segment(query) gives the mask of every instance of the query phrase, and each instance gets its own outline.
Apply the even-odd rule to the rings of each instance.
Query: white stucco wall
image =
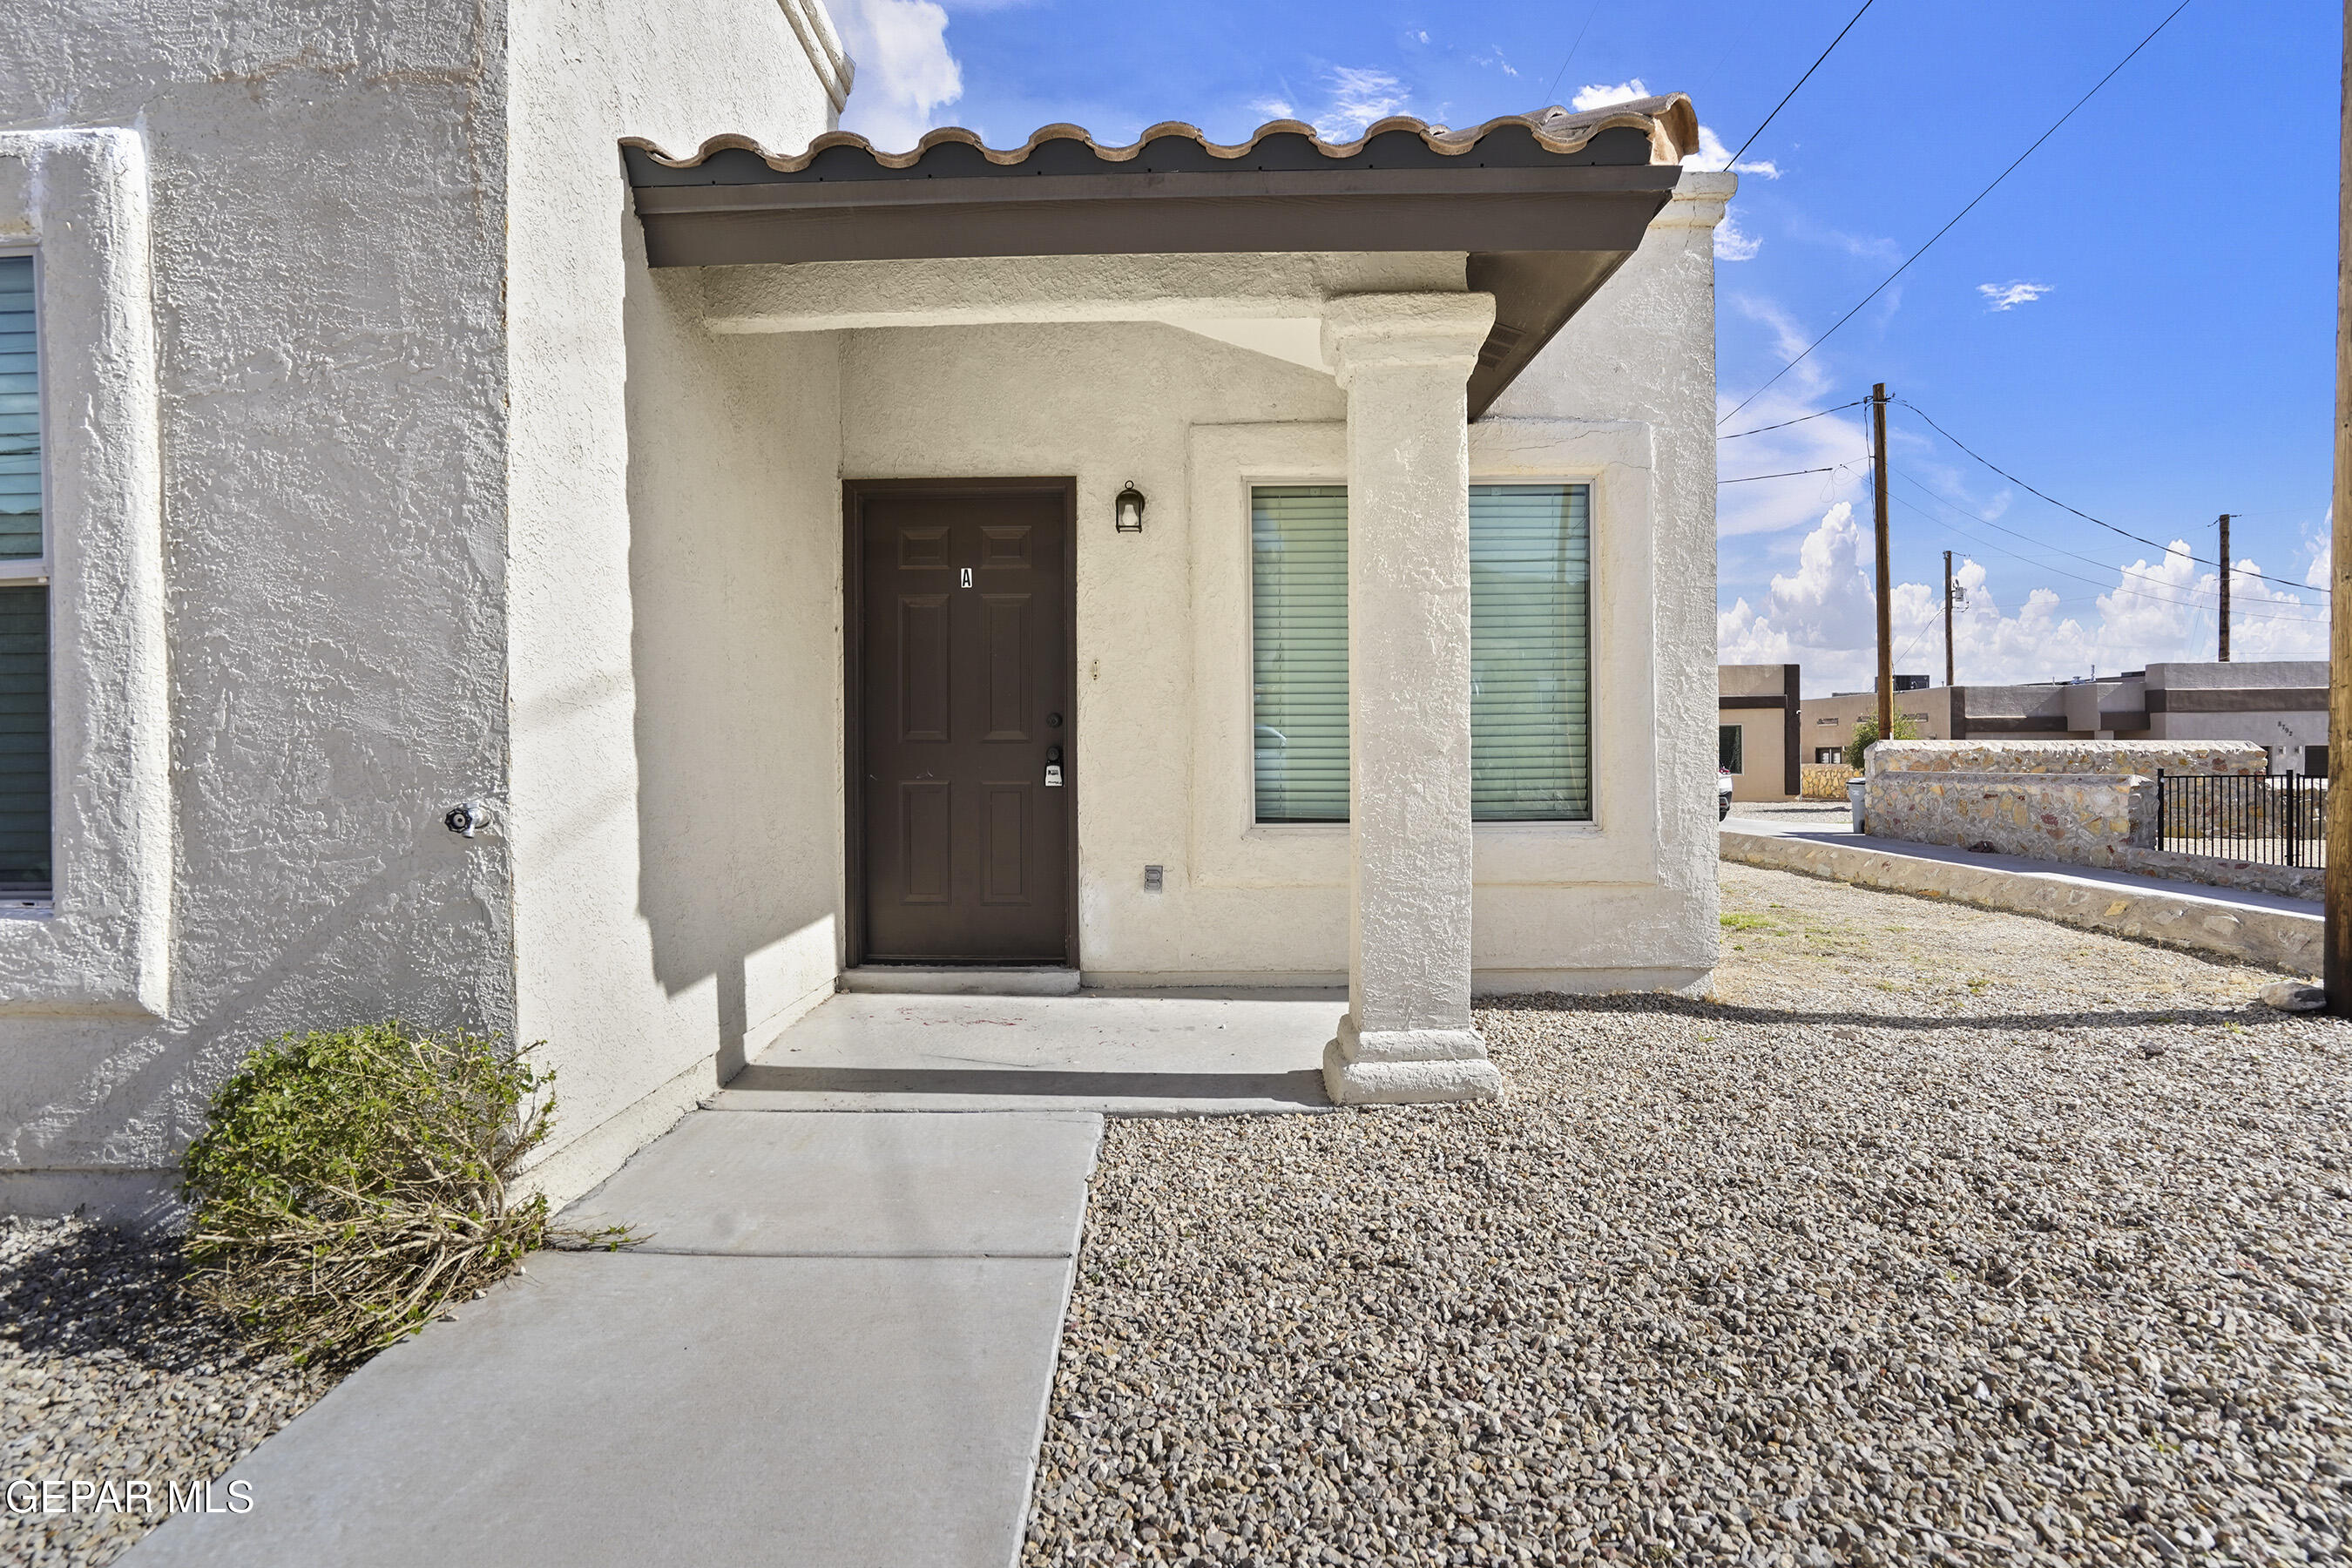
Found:
[[[498,785],[504,657],[501,269],[507,177],[501,138],[469,132],[504,118],[506,31],[496,6],[254,7],[19,0],[0,13],[0,129],[118,128],[140,139],[146,166],[152,296],[110,302],[152,320],[169,702],[168,806],[135,828],[170,864],[168,993],[137,1007],[88,1007],[37,983],[0,993],[0,1209],[130,1204],[176,1153],[222,1076],[248,1046],[280,1030],[387,1015],[503,1027],[512,1021],[504,847],[454,839],[438,823],[447,805]],[[51,407],[52,463],[81,464],[88,428]],[[52,530],[88,527],[52,470]],[[53,338],[43,348],[52,365],[88,350]],[[79,706],[58,716],[60,731],[85,721]]]
[[[683,150],[726,132],[791,148],[830,127],[835,108],[787,12],[772,0],[708,0],[687,16],[657,0],[524,0],[516,5],[511,182],[511,796],[505,814],[514,858],[517,1032],[558,1069],[561,1123],[542,1180],[559,1193],[598,1176],[739,1066],[744,1037],[829,990],[836,969],[839,855],[837,408],[833,337],[718,337],[704,330],[692,275],[649,272],[614,143],[627,134]]]

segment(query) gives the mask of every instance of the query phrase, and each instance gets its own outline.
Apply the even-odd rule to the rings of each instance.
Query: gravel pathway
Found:
[[[1024,1563],[2178,1563],[2338,1562],[2352,1537],[2352,1362],[2345,1300],[2352,1229],[2352,1025],[2275,1014],[2249,1000],[2273,975],[2045,922],[1725,864],[1725,962],[1711,1002],[1645,996],[1503,1004],[1479,1018],[1513,1091],[1505,1105],[1291,1118],[1114,1121],[1105,1144],[1050,1414]]]
[[[91,1568],[110,1562],[168,1514],[170,1490],[212,1480],[325,1392],[333,1378],[247,1353],[176,1291],[177,1254],[168,1237],[128,1234],[75,1221],[0,1220],[0,1562],[40,1568]],[[75,1481],[111,1486],[123,1506],[109,1507],[105,1492],[76,1499]],[[136,1507],[127,1483],[146,1482],[153,1511]],[[45,1500],[38,1489],[48,1480],[66,1484]]]

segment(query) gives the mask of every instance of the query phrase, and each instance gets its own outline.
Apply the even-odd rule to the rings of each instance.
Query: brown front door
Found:
[[[847,502],[856,573],[852,647],[856,731],[852,740],[862,914],[861,962],[1074,962],[1070,892],[1075,775],[1069,635],[1069,487],[1060,480],[1016,484],[852,484]]]

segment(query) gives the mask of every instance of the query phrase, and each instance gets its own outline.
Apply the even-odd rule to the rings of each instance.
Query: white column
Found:
[[[1491,295],[1452,293],[1354,296],[1332,301],[1324,319],[1324,350],[1348,395],[1351,906],[1349,1011],[1324,1057],[1328,1091],[1339,1103],[1394,1103],[1496,1099],[1502,1083],[1471,1023],[1472,827],[1470,785],[1470,597],[1465,381],[1494,318]]]

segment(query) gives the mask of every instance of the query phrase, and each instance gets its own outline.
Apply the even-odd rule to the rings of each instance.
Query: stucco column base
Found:
[[[1360,1031],[1352,1016],[1342,1017],[1337,1037],[1327,1045],[1322,1068],[1328,1094],[1335,1103],[1346,1105],[1436,1103],[1497,1100],[1503,1097],[1503,1079],[1487,1057],[1482,1037],[1474,1030],[1444,1028]]]

